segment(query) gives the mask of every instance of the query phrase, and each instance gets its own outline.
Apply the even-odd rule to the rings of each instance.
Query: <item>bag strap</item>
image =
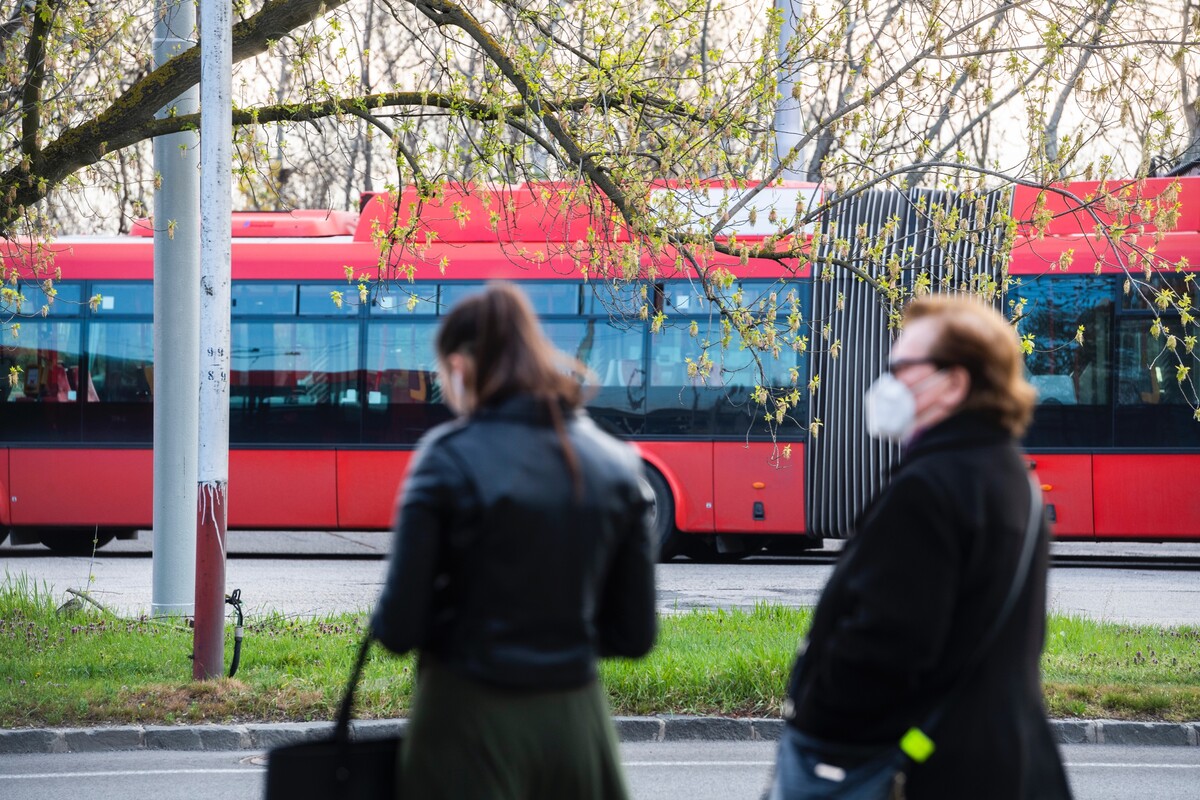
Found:
[[[361,642],[353,669],[340,704],[334,732],[334,739],[341,742],[349,742],[350,734],[350,723],[352,714],[354,697],[359,680],[367,658],[372,637],[369,632]]]
[[[1013,579],[999,613],[967,662],[951,690],[927,717],[920,730],[926,734],[939,723],[945,710],[953,704],[984,659],[1010,617],[1028,578],[1043,519],[1043,504],[1041,486],[1030,475],[1029,480],[1031,499],[1030,511],[1021,551]]]

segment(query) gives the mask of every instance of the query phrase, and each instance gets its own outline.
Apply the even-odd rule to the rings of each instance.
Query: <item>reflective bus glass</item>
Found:
[[[0,341],[0,429],[0,442],[65,442],[78,440],[80,429],[80,364],[81,324],[75,321],[59,321],[36,318],[22,321],[14,336],[12,328],[5,330]]]
[[[233,442],[323,443],[356,442],[360,439],[360,392],[358,384],[358,325],[340,322],[292,321],[235,322],[231,327],[230,436]]]

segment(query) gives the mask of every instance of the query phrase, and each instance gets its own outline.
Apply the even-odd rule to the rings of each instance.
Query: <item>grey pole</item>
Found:
[[[198,504],[196,508],[196,569],[193,680],[220,678],[223,670],[224,608],[229,453],[229,388],[231,315],[231,220],[232,102],[231,98],[232,24],[231,0],[201,0],[201,248],[199,380],[199,423]]]
[[[776,109],[774,123],[776,151],[772,166],[778,165],[801,139],[803,132],[803,117],[799,99],[793,99],[792,95],[799,64],[787,61],[787,51],[801,13],[801,0],[775,0],[775,7],[780,11],[781,23],[778,47],[780,65],[777,85],[780,96]],[[781,172],[780,177],[789,180],[807,180],[806,154],[802,152]]]
[[[200,253],[199,182],[199,140],[194,131],[154,139],[154,167],[160,182],[154,198],[154,233],[153,514],[153,547],[152,616],[191,615],[194,609],[196,476],[198,468],[199,306]],[[159,0],[160,16],[155,29],[154,64],[159,65],[195,44],[196,8],[194,0]],[[158,114],[163,118],[173,108],[176,114],[195,113],[199,108],[199,89],[193,86]]]

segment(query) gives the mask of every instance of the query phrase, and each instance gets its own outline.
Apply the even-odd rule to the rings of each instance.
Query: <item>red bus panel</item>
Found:
[[[1200,492],[1196,490],[1195,477],[1200,471],[1200,455],[1094,455],[1094,490],[1096,499],[1095,528],[1097,537],[1161,539],[1182,538],[1196,540],[1198,533],[1197,522],[1200,518]]]
[[[713,493],[713,442],[636,442],[637,446],[645,459],[663,474],[675,498],[676,524],[680,531],[696,533],[714,533]]]
[[[386,530],[391,526],[397,490],[407,470],[414,451],[341,451],[337,452],[338,510],[339,528],[352,530]]]
[[[778,458],[773,462],[772,456],[786,445],[767,442],[718,442],[713,445],[714,524],[717,531],[743,533],[796,533],[805,529],[803,447],[794,445],[789,459]]]
[[[13,526],[86,526],[150,528],[152,515],[152,454],[150,450],[52,449],[14,449],[9,451],[10,475],[9,493]]]
[[[11,515],[9,483],[9,451],[5,449],[0,449],[0,526],[11,526]]]
[[[245,529],[336,529],[338,525],[336,451],[329,450],[231,450],[230,456],[229,527]]]
[[[1044,232],[1049,236],[1094,235],[1098,223],[1108,225],[1118,221],[1113,211],[1108,209],[1104,202],[1094,202],[1101,187],[1107,192],[1129,203],[1157,198],[1170,187],[1178,186],[1178,216],[1173,231],[1200,231],[1200,181],[1183,178],[1150,178],[1138,180],[1076,181],[1055,187],[1073,194],[1075,198],[1069,198],[1057,191],[1041,189],[1033,186],[1018,186],[1014,188],[1012,215],[1019,223],[1027,223],[1033,218],[1039,197],[1044,201],[1044,210],[1052,215]],[[1146,219],[1134,214],[1119,221],[1139,226],[1146,232],[1154,232],[1155,226],[1152,217]],[[1092,204],[1088,212],[1080,211],[1080,201]],[[1021,224],[1022,234],[1028,234],[1030,225]]]
[[[1092,475],[1093,459],[1092,455],[1054,455],[1032,454],[1029,459],[1036,464],[1036,475],[1042,486],[1044,494],[1044,501],[1053,521],[1053,532],[1056,538],[1093,538],[1095,534]]]

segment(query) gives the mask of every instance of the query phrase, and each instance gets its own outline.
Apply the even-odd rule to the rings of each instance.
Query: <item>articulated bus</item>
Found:
[[[433,234],[421,252],[414,280],[372,287],[363,303],[343,275],[374,272],[380,259],[379,231],[391,207],[383,197],[366,197],[362,213],[317,211],[235,213],[233,225],[229,528],[234,529],[385,530],[390,524],[396,487],[422,433],[450,416],[440,399],[432,342],[440,314],[491,278],[513,280],[528,294],[554,344],[587,365],[595,377],[589,410],[598,423],[640,449],[657,503],[655,524],[663,556],[734,557],[769,546],[817,546],[826,534],[808,526],[805,470],[820,469],[805,457],[810,421],[802,413],[772,431],[750,398],[761,378],[746,350],[728,348],[707,381],[688,377],[687,364],[705,339],[720,339],[719,320],[695,284],[664,267],[655,278],[614,285],[586,280],[576,257],[560,245],[585,235],[571,219],[519,214],[498,225],[476,193],[422,222]],[[129,236],[56,239],[53,303],[27,281],[23,308],[48,311],[7,321],[0,345],[0,374],[19,366],[14,382],[0,382],[0,535],[71,551],[133,533],[151,527],[153,360],[152,230],[139,224]],[[1124,276],[1112,268],[1051,270],[1066,249],[1098,248],[1091,230],[1065,209],[1043,236],[1022,238],[1013,254],[1014,296],[1026,302],[1021,330],[1036,334],[1037,345],[1027,364],[1041,401],[1027,443],[1062,538],[1200,539],[1200,502],[1189,479],[1200,467],[1200,429],[1179,383],[1156,360],[1164,345],[1150,336],[1149,308],[1123,291]],[[815,287],[810,267],[718,257],[749,298],[776,296],[784,316],[792,294],[808,321]],[[1181,223],[1158,244],[1160,256],[1200,250],[1200,181],[1183,180]],[[787,349],[779,360],[764,360],[772,384],[806,383],[813,368],[808,354]],[[818,194],[813,186],[790,185],[773,191],[772,201],[792,210]],[[506,208],[535,205],[536,189],[505,189]],[[21,269],[26,247],[2,242],[6,269]],[[655,333],[636,310],[667,315]],[[751,218],[743,220],[745,236],[763,235]],[[1033,196],[1021,189],[1013,203],[1029,205]],[[1180,291],[1195,290],[1174,274]]]

